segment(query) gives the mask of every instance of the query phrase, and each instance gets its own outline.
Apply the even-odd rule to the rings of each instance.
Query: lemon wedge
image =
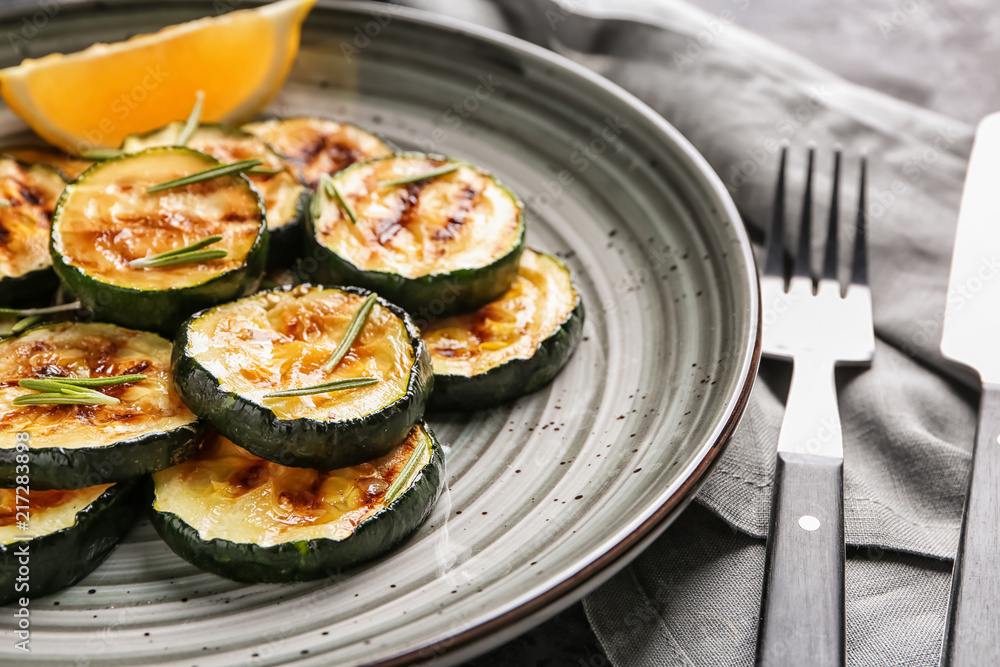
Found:
[[[117,147],[126,135],[153,129],[188,116],[199,90],[206,92],[201,117],[204,122],[242,122],[250,119],[271,100],[283,84],[298,51],[301,25],[316,0],[282,0],[265,6],[192,21],[115,43],[95,45],[70,55],[53,54],[37,59],[26,59],[20,65],[0,70],[0,93],[10,108],[43,138],[62,149],[78,154],[97,147]]]

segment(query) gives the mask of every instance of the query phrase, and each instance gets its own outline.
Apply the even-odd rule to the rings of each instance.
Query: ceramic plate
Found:
[[[551,386],[501,410],[432,416],[430,422],[447,451],[447,488],[429,519],[405,545],[382,559],[331,580],[291,585],[243,585],[201,572],[172,553],[143,519],[106,562],[76,587],[31,603],[31,654],[15,653],[12,640],[0,643],[0,662],[27,664],[315,665],[398,664],[421,658],[448,665],[491,647],[570,604],[622,567],[686,505],[724,445],[745,405],[758,357],[758,295],[750,247],[734,206],[708,165],[673,128],[630,95],[567,60],[512,38],[387,5],[320,4],[303,27],[302,50],[289,80],[269,111],[280,115],[317,114],[357,122],[401,147],[459,156],[492,170],[527,202],[530,245],[557,254],[569,264],[588,311],[583,341],[566,369]],[[20,55],[79,50],[97,41],[112,41],[213,12],[211,3],[61,2]],[[1,35],[19,29],[41,6],[34,2],[0,10]],[[0,114],[0,134],[8,137],[25,129],[5,108]],[[21,60],[4,39],[0,65]],[[10,639],[13,617],[3,613],[0,625]]]

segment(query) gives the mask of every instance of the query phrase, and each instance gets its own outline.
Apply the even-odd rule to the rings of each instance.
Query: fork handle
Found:
[[[941,663],[943,667],[974,667],[1000,665],[1000,543],[1000,424],[1000,385],[985,384],[981,397],[978,428],[974,448],[969,492],[965,508],[958,549],[953,570],[951,599]]]
[[[773,484],[771,521],[767,540],[762,612],[758,635],[757,664],[766,667],[811,665],[815,667],[842,666],[845,658],[844,561],[845,555],[843,523],[843,459],[804,453],[778,451]]]

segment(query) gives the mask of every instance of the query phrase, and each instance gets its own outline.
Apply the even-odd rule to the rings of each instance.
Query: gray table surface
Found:
[[[971,124],[993,110],[1000,110],[1000,69],[994,65],[1000,57],[1000,13],[996,12],[996,0],[766,0],[689,0],[694,4],[712,13],[732,12],[736,23],[802,55],[849,80]],[[468,663],[466,667],[501,667],[509,665],[604,667],[611,665],[590,629],[580,603],[503,646]]]

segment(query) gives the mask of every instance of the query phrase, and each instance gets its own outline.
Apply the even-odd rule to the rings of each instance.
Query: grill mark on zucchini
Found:
[[[303,179],[311,189],[316,189],[322,174],[333,174],[365,159],[390,155],[392,150],[374,136],[354,126],[316,118],[292,118],[290,119],[265,121],[248,125],[243,128],[272,146],[300,169]]]
[[[345,522],[353,528],[384,507],[385,495],[395,477],[402,473],[417,447],[426,446],[426,437],[420,428],[415,426],[389,454],[366,463],[327,472],[304,468],[292,468],[262,459],[216,433],[208,437],[197,454],[178,467],[155,474],[156,485],[191,484],[189,493],[197,493],[196,489],[205,488],[214,498],[214,506],[208,505],[204,516],[184,516],[184,520],[196,525],[203,538],[232,539],[224,528],[228,523],[216,523],[211,520],[237,510],[235,501],[265,485],[271,485],[271,495],[258,498],[249,510],[259,514],[265,512],[273,525],[267,532],[267,537],[258,534],[258,543],[266,541],[276,544],[295,539],[297,529],[314,525],[321,532],[324,526],[335,533],[345,530]],[[174,504],[159,497],[155,509],[171,511]],[[429,462],[432,452],[421,452],[421,468]],[[334,491],[324,495],[324,488],[331,482],[338,485]]]
[[[145,345],[147,334],[105,325],[87,325],[67,323],[33,330],[23,336],[29,340],[9,339],[4,343],[4,355],[9,358],[4,388],[13,389],[19,380],[42,377],[68,377],[75,376],[106,377],[141,371],[150,372],[148,389],[161,386],[170,392],[169,371],[169,349],[163,348],[161,364],[157,367],[151,358],[132,357],[120,360],[114,359],[130,344]],[[123,403],[113,406],[75,405],[34,405],[13,407],[0,414],[0,432],[11,432],[25,426],[54,426],[65,420],[72,420],[92,426],[122,425],[139,431],[145,423],[153,423],[162,418],[178,417],[192,423],[196,418],[175,395],[173,401],[158,401],[153,412],[140,409],[125,401],[127,393],[143,383],[130,383],[94,388],[98,392],[118,398]],[[42,447],[49,436],[36,431],[35,446]],[[57,346],[43,340],[44,335],[67,343],[63,346]],[[7,448],[13,447],[13,438],[6,444]]]
[[[35,287],[31,285],[13,285],[14,279],[22,278],[30,279],[30,275],[40,270],[46,270],[52,265],[47,249],[49,231],[55,206],[64,184],[61,177],[52,169],[39,165],[30,165],[19,162],[9,157],[0,157],[0,197],[8,202],[0,211],[0,280],[7,279],[12,283],[3,296],[4,300],[14,300],[28,295]],[[37,281],[47,287],[51,281]]]
[[[406,193],[400,198],[399,203],[391,214],[375,225],[377,238],[380,245],[385,245],[401,230],[411,221],[414,211],[418,203],[420,191],[425,187],[426,183],[411,183],[406,186]]]

